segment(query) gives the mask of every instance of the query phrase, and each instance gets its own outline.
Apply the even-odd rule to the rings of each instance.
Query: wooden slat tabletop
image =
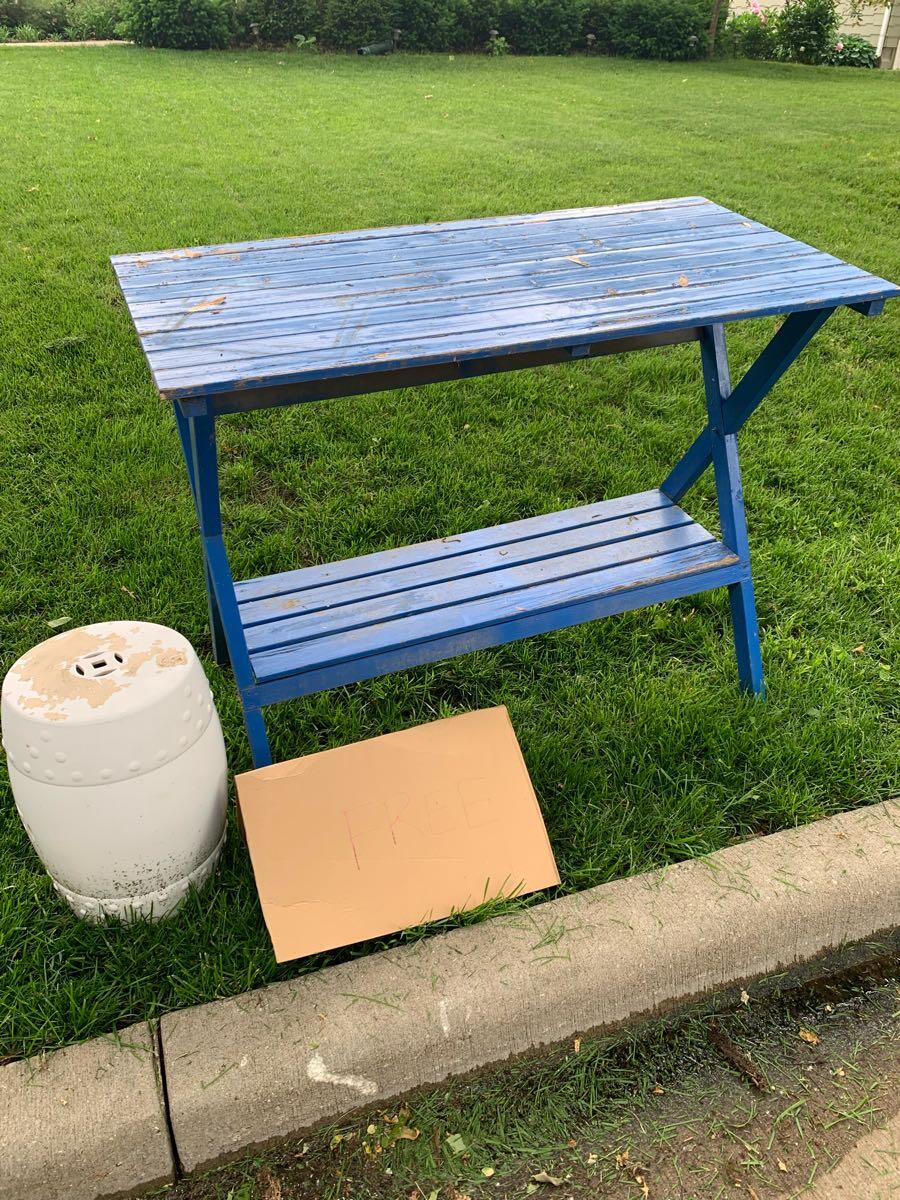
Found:
[[[662,201],[115,256],[112,261],[159,391],[168,398],[177,399],[354,377],[358,380],[386,371],[553,349],[759,316],[900,297],[899,287],[699,196]]]

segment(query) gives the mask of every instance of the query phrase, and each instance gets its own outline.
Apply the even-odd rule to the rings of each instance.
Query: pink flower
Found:
[[[761,8],[759,0],[750,0],[750,9],[753,14],[759,16],[761,13]]]
[[[844,47],[843,42],[839,41],[835,44],[835,50],[839,53],[843,51]]]

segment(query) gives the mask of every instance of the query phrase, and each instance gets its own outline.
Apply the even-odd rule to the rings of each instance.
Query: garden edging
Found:
[[[0,1111],[7,1110],[0,1137],[0,1200],[38,1193],[50,1200],[87,1200],[112,1193],[102,1176],[110,1168],[104,1157],[133,1139],[140,1115],[146,1155],[130,1154],[133,1178],[115,1188],[119,1194],[160,1181],[159,1162],[168,1161],[167,1116],[181,1165],[190,1172],[412,1090],[584,1033],[607,1031],[818,957],[841,946],[881,934],[900,926],[900,801],[893,800],[758,839],[640,876],[632,877],[236,997],[169,1014],[160,1021],[167,1109],[157,1108],[154,1126],[148,1086],[157,1076],[152,1054],[138,1054],[130,1071],[108,1038],[69,1048],[41,1060],[43,1095],[38,1103],[28,1092],[33,1065],[19,1063],[0,1068]],[[52,1163],[65,1165],[66,1179],[32,1194],[27,1188]]]

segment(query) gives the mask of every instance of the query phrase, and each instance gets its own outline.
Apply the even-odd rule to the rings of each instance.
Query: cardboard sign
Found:
[[[505,707],[474,712],[237,775],[238,800],[265,921],[279,962],[383,935],[473,907],[487,899],[531,892],[560,882],[537,800]]]

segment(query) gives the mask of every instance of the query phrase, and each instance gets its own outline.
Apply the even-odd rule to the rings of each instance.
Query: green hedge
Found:
[[[41,38],[64,35],[67,24],[67,6],[64,0],[0,0],[0,25],[12,29],[23,26],[38,33]]]
[[[705,55],[713,0],[0,0],[0,38],[69,38],[75,40],[129,36],[140,44],[187,49],[224,47],[230,44],[290,45],[295,38],[314,39],[325,48],[352,51],[368,43],[389,41],[395,28],[400,31],[399,49],[418,52],[484,51],[493,30],[499,32],[505,48],[515,54],[542,55],[592,51],[631,57],[679,61]],[[760,8],[727,21],[727,0],[720,13],[717,52],[750,58],[863,67],[877,66],[875,49],[862,38],[848,36],[839,41],[836,0],[789,0],[779,13]]]
[[[706,51],[709,16],[707,7],[692,0],[657,0],[651,5],[644,0],[618,0],[611,8],[609,16],[609,48],[612,53],[635,58],[650,58],[674,61],[696,58]]]
[[[103,40],[114,39],[122,33],[123,8],[120,0],[75,0],[67,6],[66,37],[71,40]]]
[[[465,52],[480,51],[485,47],[491,31],[499,28],[501,4],[500,0],[451,0],[452,21],[451,40],[451,48]]]
[[[326,48],[352,50],[371,42],[385,40],[395,28],[400,30],[400,49],[414,51],[483,51],[491,30],[497,30],[514,54],[563,54],[588,49],[588,34],[592,34],[594,49],[640,57],[683,59],[697,56],[705,45],[712,0],[324,0],[324,12],[316,35]]]
[[[389,38],[394,27],[393,4],[388,0],[325,0],[321,29],[321,40],[327,46],[334,49],[353,50],[361,46]]]
[[[7,36],[1,40],[8,40],[13,37],[22,40],[66,39],[73,40],[111,39],[122,35],[121,24],[123,13],[122,0],[0,0],[0,29],[6,30]]]
[[[445,0],[397,0],[392,9],[393,23],[390,27],[402,30],[402,46],[405,50],[421,52],[446,51],[453,43],[454,8]]]
[[[184,49],[224,48],[231,42],[233,28],[233,10],[226,0],[125,0],[124,22],[128,35],[139,45]]]
[[[582,7],[582,36],[584,43],[588,45],[588,37],[593,36],[593,44],[596,49],[610,52],[610,20],[612,11],[616,4],[616,0],[586,0]]]
[[[320,23],[319,11],[315,0],[256,0],[248,7],[238,12],[245,25],[256,23],[261,41],[273,44],[288,44],[297,34],[308,38],[317,36]]]
[[[582,0],[503,0],[499,18],[499,31],[514,52],[530,55],[560,55],[569,53],[582,36]]]

